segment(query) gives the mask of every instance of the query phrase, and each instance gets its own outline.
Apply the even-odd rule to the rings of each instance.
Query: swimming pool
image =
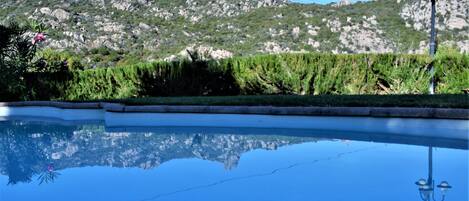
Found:
[[[77,122],[24,118],[0,119],[0,201],[30,201],[34,200],[61,201],[102,201],[136,201],[151,200],[174,201],[185,200],[242,201],[351,200],[378,200],[382,201],[409,200],[422,200],[428,191],[420,190],[416,183],[419,179],[434,180],[435,186],[434,192],[436,201],[444,196],[437,185],[446,180],[452,187],[444,194],[447,201],[468,201],[468,141],[463,139],[444,139],[394,135],[394,136],[355,132],[302,129],[225,128],[203,127],[106,127],[102,121]]]

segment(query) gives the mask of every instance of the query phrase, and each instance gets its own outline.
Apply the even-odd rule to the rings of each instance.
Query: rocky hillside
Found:
[[[46,45],[54,49],[70,50],[88,55],[98,52],[98,48],[117,51],[124,55],[132,54],[146,60],[173,59],[184,53],[186,49],[195,49],[209,57],[220,58],[238,55],[300,51],[316,51],[340,53],[389,52],[424,52],[427,47],[430,6],[427,0],[378,0],[362,3],[351,4],[346,1],[340,1],[336,4],[323,5],[291,3],[287,0],[41,0],[3,0],[0,6],[0,17],[3,21],[32,19],[46,24],[49,28],[49,39]],[[438,0],[438,27],[440,44],[456,45],[461,51],[469,52],[469,0]]]

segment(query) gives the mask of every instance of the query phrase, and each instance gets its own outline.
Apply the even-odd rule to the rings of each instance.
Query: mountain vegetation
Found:
[[[440,0],[438,6],[439,13],[438,22],[440,49],[435,59],[422,54],[426,48],[427,4],[412,0],[393,1],[385,0],[351,4],[344,3],[325,5],[292,3],[285,0],[155,1],[143,0],[54,0],[44,1],[18,0],[3,2],[0,6],[4,21],[0,28],[0,97],[0,101],[31,100],[92,100],[171,96],[279,95],[364,94],[424,94],[428,91],[430,77],[434,76],[437,84],[436,93],[463,93],[469,90],[469,56],[467,52],[468,45],[467,2]],[[435,75],[429,72],[430,65],[436,67]]]
[[[62,50],[82,56],[87,67],[102,67],[126,65],[139,61],[172,60],[187,56],[186,49],[199,51],[209,57],[217,59],[235,56],[243,56],[261,53],[279,53],[305,51],[339,53],[424,53],[428,45],[429,1],[409,0],[380,0],[347,4],[332,4],[326,5],[293,3],[286,0],[112,0],[4,0],[0,5],[0,19],[5,22],[12,20],[19,21],[37,21],[49,27],[47,40],[45,46],[55,50]],[[456,0],[439,0],[437,5],[438,13],[438,31],[440,44],[453,46],[464,52],[469,52],[468,2]]]

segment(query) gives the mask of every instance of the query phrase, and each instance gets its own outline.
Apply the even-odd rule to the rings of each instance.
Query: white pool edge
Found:
[[[21,116],[34,117],[53,118],[68,121],[104,120],[104,115],[105,111],[101,109],[65,109],[54,107],[33,106],[23,107],[4,107],[0,106],[0,117],[10,117]]]
[[[202,113],[168,113],[164,112],[160,113],[128,112],[110,112],[103,109],[65,109],[53,107],[34,106],[20,107],[10,107],[0,106],[0,117],[19,117],[23,116],[45,118],[54,118],[69,121],[94,121],[98,120],[103,121],[106,127],[218,127],[237,128],[235,127],[252,128],[308,129],[350,132],[383,133],[393,135],[399,135],[418,136],[468,140],[469,132],[469,120],[453,119],[434,119],[412,118],[388,118],[333,116],[316,116],[282,115],[244,114],[224,114]]]

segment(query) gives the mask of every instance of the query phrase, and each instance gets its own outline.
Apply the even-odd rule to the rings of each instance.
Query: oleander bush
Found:
[[[0,24],[0,99],[5,100],[14,100],[21,96],[27,88],[25,88],[24,81],[24,73],[33,66],[33,60],[36,50],[36,45],[31,42],[30,38],[26,36],[28,29],[26,26],[17,24],[12,22],[6,25]]]
[[[116,99],[140,97],[177,96],[209,96],[284,94],[310,95],[331,94],[427,94],[430,79],[429,66],[432,62],[436,68],[435,76],[437,83],[437,93],[443,94],[450,93],[463,93],[463,90],[469,88],[469,56],[460,54],[439,54],[433,62],[427,55],[372,54],[339,55],[314,53],[298,53],[294,54],[262,55],[249,57],[238,57],[217,61],[195,61],[163,62],[143,63],[121,67],[55,72],[30,73],[26,78],[29,91],[27,100],[83,100]]]

